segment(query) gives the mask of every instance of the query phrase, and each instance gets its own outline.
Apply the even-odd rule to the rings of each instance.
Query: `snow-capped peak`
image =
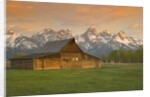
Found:
[[[125,33],[125,32],[122,31],[117,34],[122,40],[125,40],[127,37]]]
[[[126,45],[129,45],[130,44],[130,40],[129,39],[125,33],[125,32],[122,31],[118,33],[113,35],[113,39],[112,40],[117,42],[122,43]]]
[[[101,31],[100,34],[103,34],[107,36],[111,36],[113,34],[108,30],[103,30],[105,31]]]
[[[92,26],[88,28],[86,32],[90,32],[95,33],[95,34],[99,32],[98,28],[96,26]]]
[[[43,45],[47,42],[50,41],[61,40],[66,39],[74,37],[73,36],[71,29],[61,29],[57,31],[54,30],[50,28],[46,28],[48,29],[45,29],[41,32],[39,32],[35,34],[34,34],[30,37],[33,38],[35,40],[37,40],[37,42]]]
[[[33,40],[30,38],[22,35],[14,32],[15,31],[8,31],[6,35],[6,47],[11,49],[15,48],[19,49],[17,48],[31,49],[32,49],[37,47],[37,43],[36,45],[35,40]]]
[[[88,29],[85,33],[81,35],[77,38],[77,42],[83,50],[84,50],[91,53],[92,54],[94,54],[98,56],[98,57],[103,54],[106,53],[107,53],[113,50],[122,49],[129,49],[134,50],[143,45],[142,40],[137,39],[129,36],[127,35],[126,34],[126,33],[122,31],[116,34],[112,33],[111,32],[107,30],[101,31],[96,31],[98,30],[94,27],[90,27],[92,28],[88,28]],[[99,53],[99,54],[97,53],[98,51]]]
[[[76,41],[76,42],[83,50],[92,54],[97,55],[97,57],[100,57],[100,53],[102,56],[102,54],[107,53],[115,49],[131,49],[133,50],[143,45],[143,44],[142,40],[137,39],[129,36],[124,32],[122,31],[116,34],[114,34],[107,30],[99,31],[97,27],[95,26],[90,26],[86,31],[86,32],[81,35],[75,37]],[[44,29],[44,30],[34,34],[30,37],[27,37],[14,32],[15,31],[9,30],[6,34],[6,41],[7,51],[9,50],[11,51],[7,53],[11,53],[13,51],[14,53],[20,51],[22,52],[27,51],[28,53],[32,53],[34,51],[32,50],[38,49],[46,44],[47,42],[52,41],[58,40],[62,40],[74,37],[73,33],[71,29],[63,29],[56,31],[50,28],[49,28]]]
[[[9,47],[13,48],[15,45],[15,41],[17,38],[23,36],[19,34],[14,32],[13,30],[9,30],[8,32],[7,30],[6,37],[6,46]]]

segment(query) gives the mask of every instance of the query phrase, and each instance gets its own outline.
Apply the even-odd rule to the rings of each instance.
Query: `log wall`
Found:
[[[33,69],[33,61],[31,59],[27,60],[22,60],[24,59],[20,60],[11,60],[11,68],[18,69]]]

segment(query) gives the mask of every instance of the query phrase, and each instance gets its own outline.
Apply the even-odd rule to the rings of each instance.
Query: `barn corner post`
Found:
[[[99,68],[102,68],[102,62],[99,60],[98,62]]]
[[[62,66],[63,59],[62,61],[61,55],[61,53],[59,56],[60,60],[59,58],[59,63],[60,69],[64,68]]]
[[[96,68],[101,68],[102,66],[102,62],[99,58],[98,60],[96,60],[95,64],[96,62],[95,67]]]
[[[41,58],[42,64],[42,69],[40,70],[44,70],[44,57]]]
[[[36,58],[33,58],[33,70],[38,70],[38,61],[40,61]]]

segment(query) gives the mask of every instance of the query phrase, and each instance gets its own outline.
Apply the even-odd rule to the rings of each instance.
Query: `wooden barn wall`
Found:
[[[39,59],[34,59],[34,68],[35,70],[48,69],[60,69],[60,63],[59,59],[51,58],[37,58]]]
[[[15,69],[33,69],[33,63],[32,59],[27,59],[29,60],[23,59],[19,60],[11,60],[11,67]]]
[[[44,69],[60,69],[60,60],[57,58],[44,58]]]
[[[44,59],[40,58],[42,59],[34,59],[34,62],[36,61],[36,63],[34,63],[34,69],[36,70],[47,69],[69,69],[84,68],[99,68],[101,67],[99,61],[95,60],[77,60],[79,61],[75,60],[71,60],[69,62],[69,60],[67,61],[59,59],[49,58],[42,58]]]

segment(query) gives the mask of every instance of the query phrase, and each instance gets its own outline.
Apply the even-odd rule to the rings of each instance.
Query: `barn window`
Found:
[[[78,61],[80,59],[78,57],[74,57],[73,56],[72,61]]]
[[[75,58],[72,58],[72,61],[75,61]]]
[[[78,58],[78,57],[76,57],[76,61],[80,60]]]

